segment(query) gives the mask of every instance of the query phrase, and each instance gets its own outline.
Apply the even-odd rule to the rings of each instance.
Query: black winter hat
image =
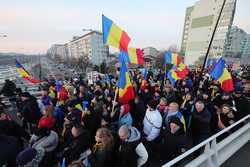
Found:
[[[21,97],[27,97],[27,98],[31,97],[30,93],[28,92],[23,92],[22,94],[21,92]]]
[[[150,102],[149,100],[148,106],[152,108],[152,109],[156,109],[158,104],[156,100],[151,100]]]
[[[171,123],[175,123],[177,125],[181,127],[183,126],[183,124],[178,117],[171,117],[169,121],[169,125]]]

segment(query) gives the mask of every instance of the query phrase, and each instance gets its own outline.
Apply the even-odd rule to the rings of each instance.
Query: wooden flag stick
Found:
[[[111,114],[111,116],[114,111],[115,105],[115,104],[118,93],[118,87],[116,87],[115,96],[113,102]]]
[[[167,75],[167,68],[165,63],[165,70],[164,81],[163,86],[165,87]]]

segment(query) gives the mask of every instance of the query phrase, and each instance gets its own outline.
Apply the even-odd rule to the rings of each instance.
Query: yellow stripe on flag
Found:
[[[113,23],[110,29],[110,30],[107,42],[109,44],[116,48],[119,48],[120,46],[120,39],[122,34],[122,30],[117,26]]]
[[[137,48],[129,48],[128,52],[130,60],[131,63],[134,64],[138,64],[137,56],[136,49]]]
[[[124,88],[123,89],[119,88],[119,95],[120,97],[124,95],[126,92],[128,87],[131,86],[132,86],[129,75],[126,71],[126,84]]]
[[[224,83],[222,82],[229,79],[231,79],[231,75],[230,74],[226,68],[225,67],[221,76],[218,80],[220,83]]]
[[[29,76],[27,72],[21,68],[18,68],[16,69],[19,74],[23,77],[28,77]]]

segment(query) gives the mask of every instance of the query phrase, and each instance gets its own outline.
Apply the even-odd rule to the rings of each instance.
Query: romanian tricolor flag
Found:
[[[33,78],[25,69],[20,63],[20,61],[19,63],[16,59],[16,68],[18,69],[16,69],[19,75],[24,79],[30,82],[31,83],[35,84],[40,83],[40,81]]]
[[[167,74],[167,76],[170,81],[172,85],[175,85],[176,81],[180,79],[181,79],[177,74],[175,70],[173,69],[171,69]]]
[[[128,54],[127,52],[121,51],[119,56],[123,57],[124,61],[127,63],[134,64],[143,65],[144,61],[143,55],[143,51],[141,49],[133,48],[129,48],[128,50]]]
[[[117,85],[119,89],[118,90],[118,101],[123,104],[127,104],[130,100],[134,99],[135,95],[134,91],[129,75],[124,57],[120,56],[119,55],[119,60],[121,64],[120,72],[120,76],[118,81],[118,85]]]
[[[144,54],[142,49],[136,48],[129,48],[128,51],[129,61],[131,64],[135,64],[142,65],[144,64],[144,60],[143,55]]]
[[[147,85],[147,79],[148,71],[145,67],[144,72],[143,79],[141,85],[141,90],[145,90],[145,89]]]
[[[119,49],[123,51],[128,52],[128,45],[131,39],[130,38],[127,33],[117,26],[113,21],[106,17],[107,16],[102,15],[102,24],[103,38],[103,42],[112,46],[115,48]]]
[[[177,53],[167,52],[166,52],[165,56],[164,54],[165,64],[171,64],[175,66],[179,66],[179,65],[182,61],[181,55],[180,57]]]
[[[226,67],[225,66],[225,60],[222,58],[220,58],[218,62],[211,72],[211,74],[210,72],[211,77],[220,82],[222,90],[226,92],[229,92],[234,90],[233,81],[231,75],[228,71]]]

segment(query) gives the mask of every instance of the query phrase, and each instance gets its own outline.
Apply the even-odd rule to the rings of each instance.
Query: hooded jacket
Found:
[[[52,131],[51,130],[48,136],[46,136],[39,138],[38,136],[34,135],[31,137],[30,143],[32,143],[32,148],[40,148],[40,147],[44,149],[46,153],[47,152],[50,152],[55,150],[58,144],[58,136],[56,132]]]
[[[141,135],[139,131],[134,127],[129,127],[129,129],[130,133],[128,138],[125,141],[121,142],[119,150],[118,159],[118,165],[116,166],[123,167],[139,167],[145,164],[148,158],[148,155],[147,151],[145,147],[141,141]]]
[[[123,125],[132,126],[132,123],[133,121],[130,113],[129,112],[125,114],[120,114],[118,124],[119,128],[120,127]]]
[[[159,136],[162,123],[162,119],[161,115],[158,110],[151,111],[147,110],[143,121],[143,131],[146,136],[146,140],[148,141],[152,141],[156,139]]]

